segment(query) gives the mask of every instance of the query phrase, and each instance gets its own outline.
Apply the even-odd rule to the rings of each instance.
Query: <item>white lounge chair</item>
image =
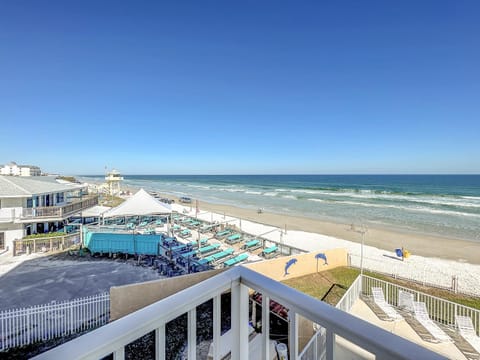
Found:
[[[401,290],[399,290],[398,301],[398,307],[406,310],[412,312],[414,312],[414,295],[411,293]]]
[[[383,289],[378,287],[372,287],[372,292],[374,300],[374,301],[391,320],[398,321],[403,319],[403,317],[395,311],[395,310],[391,305],[387,303],[384,296]]]
[[[414,309],[415,317],[427,330],[438,342],[451,342],[452,340],[435,322],[430,319],[426,306],[425,302],[414,302]]]
[[[471,319],[470,317],[457,315],[455,321],[456,319],[456,325],[458,329],[460,334],[476,351],[480,353],[480,337],[477,335]]]

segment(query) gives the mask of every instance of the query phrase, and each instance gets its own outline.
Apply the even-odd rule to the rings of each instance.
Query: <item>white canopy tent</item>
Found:
[[[81,216],[85,218],[90,217],[101,217],[102,214],[111,209],[111,207],[101,206],[102,205],[97,205],[93,207],[88,209],[81,212]]]
[[[104,218],[125,216],[142,215],[169,214],[172,212],[171,207],[167,204],[161,202],[156,199],[143,189],[140,189],[138,192],[121,204],[116,207],[109,210],[102,214]]]

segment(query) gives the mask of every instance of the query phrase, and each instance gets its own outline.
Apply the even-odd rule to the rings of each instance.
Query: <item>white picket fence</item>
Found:
[[[0,351],[33,343],[61,337],[80,332],[106,324],[109,320],[110,308],[110,298],[108,293],[103,293],[97,295],[66,301],[41,305],[18,309],[6,310],[0,312]]]

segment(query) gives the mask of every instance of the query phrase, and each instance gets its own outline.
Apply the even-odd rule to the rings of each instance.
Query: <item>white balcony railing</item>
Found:
[[[81,199],[60,205],[56,206],[52,206],[31,208],[23,208],[22,217],[24,219],[57,218],[63,218],[65,217],[94,206],[98,204],[98,195],[88,195]]]
[[[20,218],[22,214],[22,208],[20,207],[9,207],[7,208],[0,208],[0,223],[9,223],[14,221]]]
[[[99,359],[112,354],[114,359],[125,359],[125,345],[155,330],[155,359],[165,359],[165,324],[183,314],[188,313],[188,340],[187,351],[189,360],[196,359],[196,307],[213,298],[213,359],[221,358],[220,349],[220,304],[221,294],[226,291],[231,291],[231,321],[232,341],[229,345],[232,359],[247,359],[249,352],[248,318],[249,314],[249,288],[262,293],[262,324],[269,324],[269,305],[270,298],[289,308],[289,345],[290,359],[298,359],[298,317],[302,316],[322,326],[326,333],[326,341],[318,351],[318,358],[333,359],[342,357],[338,347],[337,337],[340,342],[347,341],[374,355],[378,359],[445,359],[442,356],[377,327],[285,285],[264,276],[245,267],[239,266],[224,272],[144,308],[38,356],[34,359]],[[269,327],[265,326],[262,332],[262,359],[269,359]]]

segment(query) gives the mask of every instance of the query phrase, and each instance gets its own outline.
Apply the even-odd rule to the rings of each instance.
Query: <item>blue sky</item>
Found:
[[[202,1],[162,3],[130,1],[12,1],[0,3],[0,164],[12,161],[39,165],[46,171],[70,174],[101,174],[106,166],[130,174],[337,173],[480,173],[480,3],[476,1],[342,1],[332,2]]]

